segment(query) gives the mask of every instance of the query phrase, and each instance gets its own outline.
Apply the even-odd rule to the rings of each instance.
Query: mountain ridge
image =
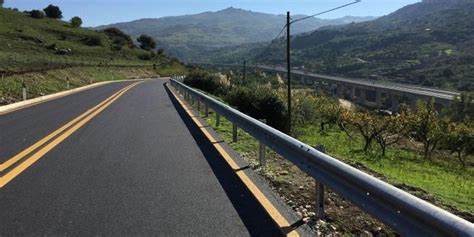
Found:
[[[406,6],[392,13],[372,21],[350,24],[342,26],[324,27],[312,32],[292,37],[292,65],[297,66],[302,66],[317,73],[391,81],[466,91],[474,91],[474,27],[474,2],[460,0],[451,2],[420,2]],[[275,65],[283,65],[285,61],[285,42],[280,40],[267,50],[261,50],[262,45],[248,45],[220,50],[206,56],[209,62],[234,63],[240,62],[243,57],[256,63]]]
[[[95,29],[103,29],[109,27],[116,27],[135,37],[141,34],[147,34],[155,38],[158,42],[159,47],[163,48],[168,52],[182,60],[189,61],[218,48],[243,44],[269,41],[274,38],[285,24],[286,20],[286,15],[279,15],[257,12],[230,7],[219,11],[211,12],[211,11],[180,16],[170,16],[159,18],[145,18],[132,21],[100,26]],[[373,17],[349,17],[341,19],[332,19],[328,20],[315,18],[302,22],[293,28],[293,33],[296,34],[315,30],[322,26],[346,24],[349,20],[357,22],[373,19]],[[296,19],[305,15],[294,15]]]

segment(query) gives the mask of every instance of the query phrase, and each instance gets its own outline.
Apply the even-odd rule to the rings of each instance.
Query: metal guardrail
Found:
[[[407,236],[474,236],[474,225],[467,221],[414,196],[325,154],[304,143],[281,132],[223,103],[176,80],[171,80],[171,85],[184,95],[195,99],[224,117],[291,162],[316,180],[329,188],[395,230],[402,235]]]

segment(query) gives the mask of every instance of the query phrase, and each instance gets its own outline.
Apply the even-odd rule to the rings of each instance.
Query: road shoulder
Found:
[[[216,150],[232,169],[241,179],[243,183],[255,197],[280,228],[283,234],[290,236],[314,236],[314,234],[301,218],[296,215],[291,208],[287,206],[283,199],[276,194],[265,181],[260,178],[236,151],[231,148],[219,135],[216,131],[206,124],[204,120],[198,115],[197,111],[188,105],[184,100],[182,96],[177,93],[169,84],[166,84],[166,89],[175,106],[180,106],[180,109],[184,110],[189,118],[194,121],[194,125],[205,135],[209,142],[213,144]],[[283,226],[282,223],[288,223]]]

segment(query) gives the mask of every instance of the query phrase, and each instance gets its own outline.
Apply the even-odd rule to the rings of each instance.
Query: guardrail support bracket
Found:
[[[316,180],[315,181],[315,215],[316,213],[315,218],[316,220],[320,220],[324,218],[325,214],[324,197],[324,185]],[[321,144],[322,145],[316,145],[314,148],[323,153],[326,153],[326,148],[325,146]]]
[[[259,162],[261,169],[264,170],[266,165],[266,147],[264,143],[260,141],[259,142],[259,150],[258,154]],[[264,119],[260,120],[264,123],[266,123],[266,120]]]
[[[238,129],[236,124],[234,122],[232,125],[233,130],[232,128],[233,141],[235,144],[238,140],[238,131],[237,131]]]

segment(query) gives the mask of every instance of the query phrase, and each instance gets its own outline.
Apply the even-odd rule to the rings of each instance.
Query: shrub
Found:
[[[83,38],[82,41],[85,45],[92,46],[100,46],[102,45],[102,41],[101,37],[97,36],[87,36]]]
[[[318,97],[308,92],[296,91],[292,93],[292,122],[296,124],[304,124],[316,122],[318,106],[317,108]]]
[[[137,42],[140,44],[140,48],[144,49],[145,50],[150,50],[156,48],[156,43],[152,37],[144,34],[137,38]]]
[[[146,53],[138,55],[138,58],[141,60],[152,60],[155,56],[156,55],[152,52],[150,53]]]
[[[342,128],[343,122],[343,116],[347,111],[340,105],[338,101],[328,97],[323,96],[319,96],[316,101],[316,108],[317,108],[316,112],[320,120],[321,133],[325,130],[325,125],[337,125]]]
[[[41,19],[45,17],[45,15],[43,11],[39,10],[33,10],[30,12],[30,16],[33,18],[37,19]]]
[[[45,13],[48,18],[59,19],[60,19],[64,16],[62,16],[62,12],[59,7],[51,4],[49,6],[44,9],[43,9]]]
[[[229,104],[238,108],[238,110],[257,119],[266,119],[267,124],[282,131],[287,131],[288,125],[286,115],[286,108],[283,102],[276,92],[267,87],[247,88],[249,87],[234,87],[225,97],[225,99]]]
[[[222,95],[225,93],[226,87],[221,81],[219,77],[212,75],[207,72],[199,70],[192,70],[186,77],[184,81],[184,83],[190,86],[207,92],[216,95]]]
[[[131,37],[130,36],[119,29],[114,27],[110,27],[112,28],[107,28],[101,31],[103,32],[112,40],[114,44],[121,46],[125,46],[126,45],[130,47],[133,47],[133,41]]]
[[[116,51],[121,51],[123,46],[122,45],[114,44],[111,46],[111,50]]]
[[[81,18],[77,16],[76,16],[72,18],[71,17],[70,23],[71,21],[71,26],[77,28],[81,26],[82,24],[83,23]]]

